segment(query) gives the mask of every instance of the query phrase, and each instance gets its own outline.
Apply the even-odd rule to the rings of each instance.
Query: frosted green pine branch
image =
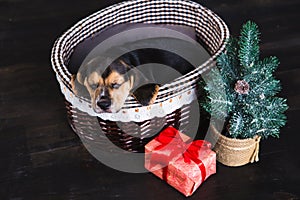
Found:
[[[250,21],[248,21],[248,22],[244,24],[242,28],[241,33],[239,40],[239,47],[240,45],[239,54],[239,59],[242,67],[248,68],[254,65],[254,64],[259,58],[259,33],[258,28],[256,24]]]
[[[273,74],[279,65],[279,61],[277,57],[273,56],[260,60],[259,55],[259,33],[257,25],[253,22],[249,21],[243,25],[239,38],[230,38],[226,48],[226,52],[220,55],[217,59],[217,67],[207,74],[204,89],[207,95],[205,99],[201,104],[205,110],[211,114],[214,118],[221,119],[227,118],[224,131],[231,137],[236,138],[250,138],[259,135],[263,138],[268,138],[268,136],[279,137],[280,128],[284,126],[286,122],[286,117],[284,113],[288,108],[286,100],[275,96],[281,89],[280,81],[276,79]]]

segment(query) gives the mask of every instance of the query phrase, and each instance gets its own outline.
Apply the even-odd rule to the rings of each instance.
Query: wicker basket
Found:
[[[189,124],[190,103],[196,99],[194,92],[198,79],[202,73],[214,66],[216,57],[225,49],[225,43],[229,36],[228,29],[226,25],[216,14],[204,7],[196,3],[184,0],[132,0],[116,4],[95,13],[80,21],[64,33],[55,43],[52,52],[51,60],[56,76],[66,100],[66,104],[69,122],[75,132],[84,140],[90,140],[107,150],[111,146],[116,145],[125,150],[132,152],[143,152],[145,144],[161,130],[167,126],[172,125],[176,128],[183,129],[185,124]],[[68,68],[68,64],[75,47],[86,39],[107,27],[125,23],[166,24],[183,25],[195,28],[197,39],[207,50],[210,54],[211,58],[191,72],[161,87],[156,101],[153,106],[159,108],[166,104],[174,103],[173,106],[169,106],[164,112],[150,112],[158,115],[147,115],[148,108],[143,107],[136,102],[133,98],[128,98],[123,109],[115,115],[99,115],[92,112],[90,100],[75,96],[70,86],[71,74]],[[110,144],[103,138],[108,138],[111,142]],[[99,135],[99,131],[105,133]]]

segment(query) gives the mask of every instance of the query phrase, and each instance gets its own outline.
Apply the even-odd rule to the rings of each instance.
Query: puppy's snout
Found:
[[[98,100],[97,105],[97,106],[101,108],[103,110],[108,110],[111,105],[111,100],[109,98],[105,97],[102,97]]]

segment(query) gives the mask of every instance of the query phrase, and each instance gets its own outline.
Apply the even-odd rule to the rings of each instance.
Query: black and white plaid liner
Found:
[[[125,23],[140,23],[163,24],[172,24],[189,26],[195,28],[198,39],[205,45],[208,51],[212,56],[208,61],[189,73],[175,80],[169,84],[166,84],[161,87],[157,98],[156,103],[162,102],[168,99],[181,94],[195,87],[198,79],[201,74],[213,66],[216,58],[225,48],[225,43],[229,36],[229,32],[225,23],[214,13],[208,9],[194,2],[185,0],[131,0],[116,4],[111,6],[97,12],[80,21],[63,34],[55,43],[52,51],[51,62],[57,77],[67,88],[71,88],[70,82],[71,75],[67,67],[70,57],[74,49],[79,43],[92,36],[101,30],[109,26]],[[141,106],[132,98],[128,98],[125,104],[124,108],[131,108]],[[90,101],[85,99],[81,99],[81,101]]]

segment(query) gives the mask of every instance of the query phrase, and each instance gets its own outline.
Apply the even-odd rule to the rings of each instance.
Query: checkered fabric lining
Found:
[[[199,76],[214,65],[215,58],[224,50],[226,40],[229,36],[229,32],[226,25],[216,14],[204,7],[191,1],[183,0],[132,0],[113,5],[97,12],[80,21],[61,36],[55,43],[52,52],[51,60],[53,68],[57,76],[67,88],[71,88],[70,83],[71,75],[68,71],[67,66],[70,57],[75,47],[86,38],[91,37],[96,33],[108,26],[124,23],[141,23],[164,24],[173,24],[189,26],[195,28],[197,36],[206,46],[208,51],[212,56],[208,61],[189,73],[180,77],[169,84],[163,85],[160,89],[156,102],[159,103],[185,92],[195,87]],[[130,108],[139,106],[133,98],[128,98],[124,108]],[[87,101],[85,98],[83,101]]]

